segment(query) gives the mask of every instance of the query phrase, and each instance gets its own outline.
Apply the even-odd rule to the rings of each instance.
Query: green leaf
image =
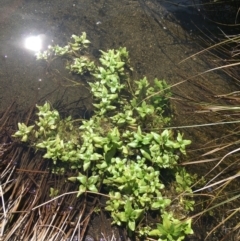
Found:
[[[101,170],[102,169],[104,169],[108,167],[108,165],[106,161],[104,161],[100,164],[97,164],[96,167]]]
[[[161,137],[165,140],[168,140],[170,137],[170,131],[166,129],[161,133]]]
[[[92,184],[88,186],[88,190],[94,192],[98,192],[98,190],[94,184]]]
[[[97,161],[103,158],[103,156],[97,153],[93,153],[90,158],[91,161]]]
[[[130,215],[132,211],[133,211],[131,202],[128,200],[127,199],[125,206],[124,205],[125,212],[129,215]]]
[[[159,144],[162,144],[162,137],[163,133],[160,135],[154,132],[151,132],[151,136],[152,135],[154,140]],[[163,130],[166,131],[168,130]]]
[[[128,226],[131,231],[135,231],[135,225],[136,227],[135,221],[130,221],[132,220],[128,221]]]
[[[85,185],[87,184],[87,177],[84,175],[80,173],[79,172],[79,177],[78,175],[77,180],[81,183]]]
[[[23,137],[21,139],[22,142],[26,142],[28,139],[28,135],[24,134],[26,135],[23,135]]]
[[[149,237],[150,236],[155,237],[160,237],[161,235],[161,233],[159,229],[154,229],[148,232]]]
[[[53,189],[55,188],[50,187],[50,192],[49,196],[52,197],[52,198],[57,196],[59,192],[59,190],[57,189]]]
[[[153,138],[153,135],[151,134],[147,134],[147,135],[143,137],[142,142],[145,146],[146,145],[150,144]]]
[[[89,161],[84,161],[83,168],[84,171],[87,171],[89,168],[91,164],[91,162]]]
[[[180,144],[171,140],[166,140],[165,145],[170,148],[178,149],[180,146]]]
[[[95,176],[91,176],[88,178],[88,182],[89,184],[93,184],[97,183],[98,179],[99,181],[99,176],[97,175]]]
[[[74,182],[78,181],[77,180],[77,177],[69,177],[68,180]]]
[[[127,144],[129,146],[133,148],[137,148],[138,146],[138,142],[134,140],[134,141]]]
[[[119,212],[121,213],[117,213],[116,215],[119,219],[121,222],[127,222],[128,220],[126,214],[123,212]]]
[[[136,221],[140,216],[141,216],[144,211],[144,209],[134,209],[132,213],[132,215]]]
[[[94,136],[93,139],[94,142],[98,144],[102,144],[102,145],[106,142],[107,138],[105,138],[98,136]]]
[[[144,150],[145,149],[140,149],[140,151],[145,158],[151,161],[152,159],[149,153]]]
[[[78,198],[82,193],[86,192],[86,187],[82,185],[79,186],[79,191],[77,195]]]
[[[151,204],[151,208],[154,210],[158,210],[160,207],[161,209],[165,208],[170,205],[171,201],[170,199],[162,198],[161,199],[152,203]]]

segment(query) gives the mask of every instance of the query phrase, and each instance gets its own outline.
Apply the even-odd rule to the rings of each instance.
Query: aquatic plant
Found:
[[[193,210],[192,192],[191,187],[194,177],[187,172],[184,167],[179,165],[179,153],[186,154],[186,146],[192,142],[185,140],[180,132],[176,133],[167,129],[161,130],[169,123],[170,117],[166,114],[169,107],[169,98],[171,94],[169,87],[164,80],[155,79],[152,86],[146,78],[135,81],[131,81],[128,74],[129,66],[129,54],[125,47],[115,50],[101,51],[100,64],[98,65],[84,56],[83,50],[89,42],[84,32],[81,36],[73,36],[73,42],[62,48],[58,46],[50,47],[46,52],[38,54],[38,58],[47,60],[53,56],[72,56],[66,67],[72,72],[83,75],[87,72],[91,74],[92,78],[88,83],[93,99],[94,113],[89,119],[74,120],[70,117],[62,119],[58,111],[51,108],[48,102],[41,106],[36,105],[38,118],[33,125],[28,127],[20,122],[19,129],[14,136],[21,138],[21,141],[30,143],[36,150],[41,149],[45,151],[44,158],[52,159],[57,167],[61,167],[63,163],[68,163],[70,169],[77,169],[78,175],[68,178],[69,182],[79,182],[78,197],[85,193],[103,194],[109,196],[104,209],[111,214],[113,224],[125,226],[129,235],[136,235],[145,239],[170,240],[180,241],[184,239],[185,235],[192,233],[191,220],[188,216],[189,211]],[[159,220],[155,223],[150,223],[147,217],[152,210],[157,214]],[[57,195],[57,190],[51,189],[49,195],[53,196]]]

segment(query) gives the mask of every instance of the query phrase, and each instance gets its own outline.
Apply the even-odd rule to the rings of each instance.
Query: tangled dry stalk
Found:
[[[13,140],[11,136],[16,130],[17,122],[24,120],[27,124],[34,113],[34,108],[27,111],[22,116],[16,112],[16,104],[14,103],[1,115],[0,122],[0,171],[1,175],[0,192],[0,240],[8,241],[27,240],[31,241],[40,240],[63,241],[82,240],[86,235],[86,231],[89,225],[90,219],[99,197],[93,196],[87,199],[83,197],[77,199],[75,189],[73,184],[65,181],[67,176],[73,174],[58,175],[51,173],[52,165],[50,161],[43,160],[41,153],[35,153],[30,147],[21,145]],[[52,198],[49,192],[51,187],[58,190],[62,195]],[[101,230],[103,239],[109,236]],[[90,236],[87,236],[86,241]],[[91,237],[90,239],[95,240]]]

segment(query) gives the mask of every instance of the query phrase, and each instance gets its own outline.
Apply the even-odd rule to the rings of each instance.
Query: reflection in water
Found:
[[[38,36],[31,36],[26,38],[25,41],[24,45],[26,49],[27,49],[31,50],[35,52],[40,52],[38,51],[42,50],[42,38],[39,34]]]

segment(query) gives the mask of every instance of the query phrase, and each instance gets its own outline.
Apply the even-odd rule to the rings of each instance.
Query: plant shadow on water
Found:
[[[88,115],[87,111],[92,112],[91,100],[87,89],[83,88],[85,80],[80,79],[76,76],[69,76],[61,62],[55,62],[50,67],[43,63],[36,62],[30,52],[25,53],[16,40],[30,32],[37,34],[46,34],[46,39],[53,40],[58,45],[64,44],[69,36],[86,31],[92,43],[89,50],[94,56],[98,55],[98,49],[104,50],[126,46],[131,55],[131,64],[134,68],[133,79],[137,79],[145,75],[150,79],[157,77],[166,79],[169,84],[175,84],[181,81],[185,83],[177,85],[172,89],[174,96],[172,100],[174,112],[174,125],[199,124],[217,121],[223,118],[216,113],[206,113],[204,116],[192,111],[200,108],[196,103],[203,102],[216,103],[214,96],[235,90],[235,85],[226,85],[226,82],[219,73],[211,73],[207,76],[198,76],[193,79],[189,78],[210,68],[212,63],[207,57],[197,56],[179,65],[180,61],[193,54],[199,50],[197,34],[190,32],[191,27],[185,31],[181,30],[187,25],[181,23],[181,11],[176,14],[171,14],[161,1],[92,1],[32,1],[15,1],[15,10],[11,12],[11,18],[5,19],[1,31],[5,33],[0,36],[1,64],[0,74],[1,82],[1,110],[5,110],[12,101],[16,101],[22,110],[46,100],[50,101],[56,109],[59,109],[62,114],[67,116],[70,114],[78,118],[84,113]],[[200,127],[194,130],[185,128],[186,138],[193,140],[193,146],[188,158],[195,160],[196,156],[194,149],[209,140],[219,138],[231,131],[232,126],[223,128]],[[196,172],[203,175],[214,166],[203,166],[201,171],[196,166]],[[73,81],[81,82],[82,86],[67,87]],[[212,222],[207,220],[205,224],[205,216],[203,226]],[[220,99],[221,104],[226,102]],[[178,9],[182,7],[174,5]],[[5,1],[7,7],[9,2]],[[52,44],[50,40],[47,44]]]

